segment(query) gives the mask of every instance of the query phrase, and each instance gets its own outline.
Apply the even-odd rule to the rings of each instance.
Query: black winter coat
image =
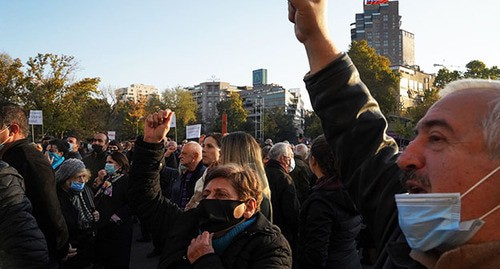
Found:
[[[402,237],[398,224],[397,210],[394,195],[405,192],[400,182],[402,174],[396,163],[398,155],[398,147],[395,141],[386,134],[387,122],[380,110],[377,103],[359,77],[359,74],[348,55],[344,55],[313,75],[304,79],[310,96],[313,109],[320,119],[326,139],[337,161],[340,177],[361,215],[366,226],[368,244],[372,244],[376,251],[377,263],[374,268],[412,268],[421,266],[413,263],[409,255],[409,248],[405,243],[400,241]],[[396,250],[391,253],[390,249]]]
[[[31,213],[31,203],[25,195],[24,190],[23,179],[14,168],[9,166],[6,162],[0,161],[0,262],[0,268],[42,268],[49,262],[47,244],[44,236],[39,228],[35,219]]]
[[[149,227],[153,234],[164,247],[159,262],[158,268],[191,268],[187,259],[187,249],[191,240],[199,234],[198,221],[198,208],[184,212],[161,194],[159,178],[161,163],[163,143],[153,144],[144,142],[140,137],[136,142],[133,165],[130,173],[129,192],[132,206],[138,214],[140,219]],[[257,221],[236,237],[222,255],[209,254],[200,258],[193,264],[192,268],[282,268],[291,268],[291,251],[287,241],[276,226],[271,224],[262,214],[257,213]]]
[[[300,206],[297,195],[295,186],[293,180],[290,176],[280,164],[278,161],[270,159],[265,168],[266,176],[267,176],[271,193],[271,200],[273,216],[273,223],[279,227],[293,248],[297,238]]]
[[[46,239],[50,257],[56,259],[64,258],[67,254],[69,246],[69,239],[68,230],[60,206],[56,191],[56,185],[54,173],[52,168],[46,157],[25,139],[21,139],[13,143],[4,154],[2,159],[16,169],[23,178],[26,190],[25,192],[33,207],[33,214],[38,224]]]
[[[311,193],[302,206],[300,215],[298,253],[298,268],[310,269],[317,268],[361,268],[360,260],[356,246],[356,239],[361,228],[361,217],[357,211],[347,191],[342,188],[338,182],[332,179],[323,178],[318,180],[318,184],[313,187]]]

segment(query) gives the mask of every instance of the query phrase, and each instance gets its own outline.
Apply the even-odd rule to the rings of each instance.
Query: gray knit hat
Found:
[[[84,164],[81,160],[73,158],[71,158],[66,160],[62,163],[58,169],[55,174],[56,183],[59,183],[68,179],[75,175],[86,168]]]

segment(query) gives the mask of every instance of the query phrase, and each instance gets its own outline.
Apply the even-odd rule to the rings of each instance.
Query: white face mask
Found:
[[[500,167],[498,167],[480,180],[462,195],[459,193],[438,193],[416,194],[397,194],[395,197],[398,209],[399,223],[401,229],[405,235],[408,243],[412,249],[423,251],[427,251],[432,249],[447,250],[457,247],[465,243],[473,237],[485,223],[483,219],[500,208],[500,204],[479,218],[462,222],[460,222],[461,199],[471,192],[500,169]]]
[[[0,143],[0,151],[4,148],[5,144],[10,138],[10,137],[4,141]],[[7,125],[7,127],[0,131],[0,134],[4,133],[4,132],[10,128],[10,125]]]

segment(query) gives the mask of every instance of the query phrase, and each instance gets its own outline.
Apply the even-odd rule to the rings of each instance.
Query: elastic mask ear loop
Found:
[[[484,178],[479,181],[474,185],[467,191],[463,194],[462,193],[461,198],[463,198],[473,190],[479,185],[489,178],[490,177],[500,169],[500,166],[498,166],[498,167],[485,176]]]

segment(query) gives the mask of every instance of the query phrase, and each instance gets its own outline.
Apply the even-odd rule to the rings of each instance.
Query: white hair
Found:
[[[284,142],[280,142],[273,145],[269,152],[269,158],[275,160],[280,160],[278,159],[282,156],[289,156],[291,152],[293,154],[289,144]]]
[[[309,149],[306,144],[301,143],[301,144],[296,145],[294,150],[294,154],[298,156],[304,160],[306,159],[308,155]]]
[[[439,92],[440,98],[456,92],[466,90],[485,90],[493,92],[497,95],[490,101],[488,103],[490,110],[486,113],[482,123],[483,132],[486,145],[489,154],[492,159],[500,159],[500,81],[489,80],[485,79],[464,79],[460,80],[454,81],[445,86],[446,87]]]

